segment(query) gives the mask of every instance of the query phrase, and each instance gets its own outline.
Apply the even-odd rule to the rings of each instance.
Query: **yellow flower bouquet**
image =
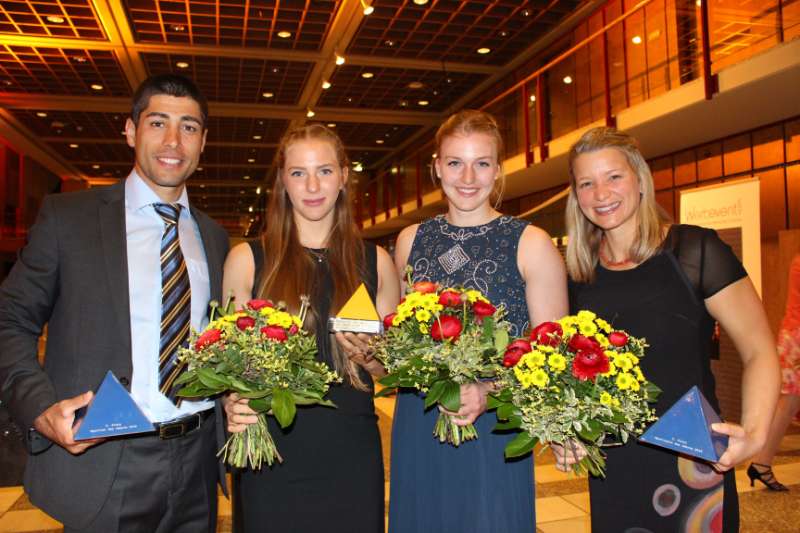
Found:
[[[179,352],[179,361],[188,367],[175,382],[184,385],[177,394],[182,397],[209,397],[228,392],[235,392],[249,400],[249,406],[259,414],[257,423],[249,425],[244,432],[232,434],[219,453],[227,463],[235,467],[259,469],[265,460],[270,467],[276,460],[283,462],[266,425],[265,413],[273,415],[283,429],[291,424],[296,414],[296,406],[316,404],[335,407],[333,403],[324,398],[330,384],[340,379],[326,364],[316,360],[317,347],[315,337],[301,328],[307,305],[305,301],[299,315],[293,315],[268,300],[255,299],[249,301],[243,309],[236,311],[229,307],[216,321],[212,310],[212,320],[202,334],[193,333],[190,345]]]
[[[425,410],[438,403],[440,410],[433,434],[441,442],[459,446],[462,442],[477,438],[477,432],[472,424],[461,426],[455,423],[453,414],[461,408],[460,385],[496,376],[508,338],[509,324],[503,320],[504,310],[495,308],[479,291],[457,288],[442,288],[428,280],[414,284],[393,313],[384,318],[385,333],[373,340],[375,356],[385,367],[389,374],[379,381],[385,388],[378,395],[388,394],[398,388],[413,388],[425,394]]]
[[[596,476],[604,476],[605,461],[601,448],[610,440],[625,444],[631,435],[639,435],[648,423],[656,419],[654,411],[649,405],[657,400],[661,390],[645,378],[639,365],[647,347],[646,340],[632,337],[623,331],[614,330],[609,323],[589,311],[584,310],[554,322],[545,322],[533,329],[528,339],[517,339],[508,345],[503,358],[500,391],[489,398],[489,408],[497,408],[497,416],[500,421],[495,430],[521,430],[517,437],[508,443],[505,452],[506,457],[520,456],[531,451],[537,442],[567,445],[579,441],[587,451],[587,456],[572,468],[577,473],[588,472]]]

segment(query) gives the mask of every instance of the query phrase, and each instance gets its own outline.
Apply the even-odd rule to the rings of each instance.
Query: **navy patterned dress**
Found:
[[[438,412],[435,407],[425,412],[423,399],[412,391],[403,391],[398,395],[393,423],[389,533],[425,533],[434,531],[444,533],[529,533],[535,531],[533,463],[530,455],[522,459],[506,461],[503,453],[505,445],[514,436],[491,433],[496,421],[492,412],[482,415],[474,422],[480,438],[461,444],[458,448],[437,442],[432,433]],[[480,290],[496,305],[502,303],[507,307],[507,318],[513,325],[512,335],[521,334],[528,326],[528,311],[525,299],[525,284],[517,267],[517,251],[520,238],[527,224],[510,216],[502,216],[484,225],[473,227],[459,227],[449,224],[442,215],[421,223],[417,231],[408,260],[413,269],[412,281],[430,280],[448,286],[460,286]]]

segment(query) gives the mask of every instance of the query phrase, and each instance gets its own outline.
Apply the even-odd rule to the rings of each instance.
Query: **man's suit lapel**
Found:
[[[210,291],[211,299],[217,299],[221,305],[226,302],[220,301],[222,289],[221,285],[222,281],[222,266],[224,259],[221,255],[222,251],[218,249],[216,241],[212,232],[211,225],[208,218],[198,211],[192,206],[190,206],[191,213],[198,226],[205,251],[210,280]]]
[[[121,341],[128,354],[131,349],[129,292],[127,254],[127,238],[126,234],[124,193],[125,179],[121,182],[109,187],[103,192],[99,209],[99,216],[102,252],[106,265],[106,273],[112,299],[112,308],[117,318]]]

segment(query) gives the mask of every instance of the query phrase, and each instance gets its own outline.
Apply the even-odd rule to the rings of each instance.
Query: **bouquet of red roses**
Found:
[[[604,476],[605,461],[601,449],[608,437],[623,443],[632,435],[639,435],[648,423],[655,420],[654,412],[648,404],[655,402],[660,392],[658,387],[647,380],[638,366],[647,346],[645,340],[632,337],[623,331],[615,330],[605,321],[589,311],[582,311],[555,322],[545,322],[533,329],[529,338],[513,340],[505,351],[500,382],[502,387],[489,401],[489,407],[497,407],[498,430],[521,429],[521,433],[506,446],[505,455],[510,458],[530,452],[537,442],[567,444],[580,440],[588,456],[572,467],[576,473],[587,471],[597,476]]]
[[[226,462],[236,467],[260,468],[264,460],[271,466],[275,460],[283,461],[268,430],[265,414],[272,414],[284,429],[294,420],[297,405],[319,404],[334,407],[333,403],[324,399],[330,383],[337,381],[339,377],[323,363],[316,360],[317,347],[315,337],[301,328],[307,305],[305,299],[299,315],[292,315],[268,300],[251,300],[239,311],[233,310],[230,305],[221,317],[214,319],[215,306],[212,311],[212,320],[201,334],[193,333],[190,345],[179,352],[179,360],[189,367],[175,382],[183,385],[177,395],[184,397],[208,397],[227,392],[235,392],[249,400],[249,406],[259,413],[257,423],[249,425],[245,432],[232,434],[220,452]]]
[[[438,440],[457,446],[464,441],[478,438],[474,425],[460,426],[454,423],[452,414],[460,409],[460,385],[496,376],[508,338],[509,324],[503,320],[504,310],[495,308],[479,291],[460,288],[442,288],[428,280],[413,284],[395,311],[384,318],[385,334],[372,339],[376,357],[385,367],[389,374],[379,381],[386,387],[379,394],[386,394],[399,387],[417,389],[425,394],[425,409],[437,404],[442,407],[433,432]]]

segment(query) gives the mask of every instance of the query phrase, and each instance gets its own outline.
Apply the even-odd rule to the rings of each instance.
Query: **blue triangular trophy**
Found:
[[[717,462],[728,446],[728,436],[716,433],[711,430],[711,424],[722,421],[696,385],[689,390],[638,439],[643,442],[668,449],[711,462]]]
[[[155,431],[155,426],[144,414],[126,389],[122,386],[113,373],[109,370],[87,409],[86,413],[78,430],[74,437],[76,441],[89,439],[113,437],[123,435]]]

